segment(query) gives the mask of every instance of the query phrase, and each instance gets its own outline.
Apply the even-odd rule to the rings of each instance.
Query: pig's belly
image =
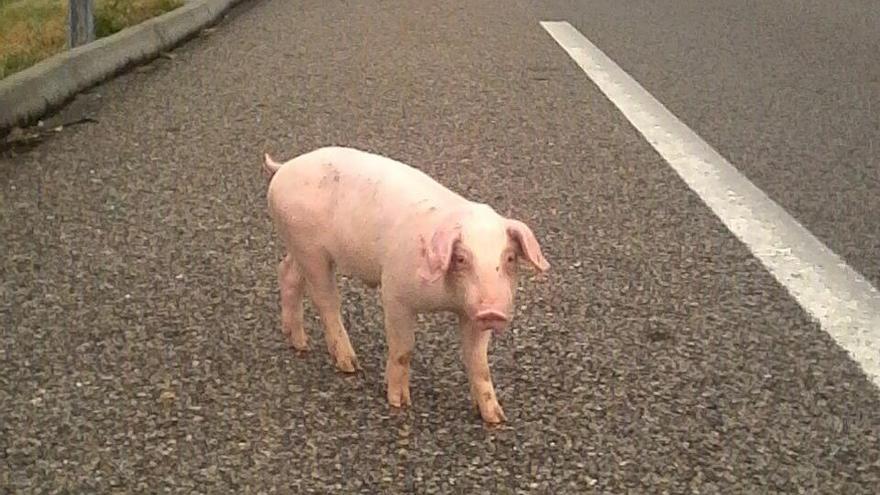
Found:
[[[367,246],[359,247],[352,244],[342,243],[337,245],[336,249],[331,250],[331,253],[337,273],[343,275],[358,279],[368,286],[374,288],[378,286],[381,280],[381,265],[375,253],[376,249],[372,246]]]
[[[341,275],[345,275],[359,280],[369,287],[374,288],[378,287],[381,280],[381,270],[367,269],[357,264],[348,263],[337,261],[336,266],[336,272]]]

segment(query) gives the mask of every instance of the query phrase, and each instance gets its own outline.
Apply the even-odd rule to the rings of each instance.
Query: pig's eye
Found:
[[[516,255],[511,253],[507,255],[507,262],[510,263],[514,263],[516,260]]]
[[[466,258],[462,255],[454,255],[453,260],[454,264],[459,267],[463,266],[466,262]]]

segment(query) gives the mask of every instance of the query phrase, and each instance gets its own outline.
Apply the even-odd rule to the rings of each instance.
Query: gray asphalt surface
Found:
[[[828,2],[817,0],[788,0],[772,2],[753,0],[678,0],[671,2],[596,0],[552,0],[548,2],[530,2],[536,15],[568,20],[668,108],[828,246],[876,286],[880,286],[880,110],[880,30],[880,3],[863,0]]]
[[[880,395],[859,370],[675,175],[537,24],[564,14],[638,79],[639,35],[682,36],[655,8],[651,26],[614,33],[614,23],[648,23],[638,7],[626,14],[598,3],[476,2],[349,2],[258,0],[244,5],[216,29],[149,65],[98,87],[66,109],[54,121],[90,116],[98,122],[71,126],[32,147],[6,150],[0,159],[0,271],[0,322],[0,486],[10,493],[793,493],[874,493],[880,484]],[[513,332],[495,342],[490,358],[498,394],[510,422],[501,429],[487,429],[471,409],[452,319],[426,317],[417,338],[412,381],[414,409],[395,413],[385,403],[382,373],[385,347],[377,294],[352,281],[344,281],[344,313],[365,374],[352,378],[337,374],[322,348],[301,358],[290,351],[281,337],[275,271],[280,251],[265,212],[265,186],[258,169],[264,149],[284,159],[326,143],[356,146],[411,162],[451,187],[532,225],[553,268],[546,280],[524,280]],[[720,111],[714,136],[722,153],[743,152],[752,141],[744,134],[728,137],[725,129],[751,127],[751,116]],[[769,183],[788,180],[777,161],[746,160],[745,172],[765,170]],[[786,189],[810,191],[812,175],[797,172]],[[823,168],[775,154],[788,167]],[[849,193],[869,204],[863,185],[851,183]],[[853,246],[877,233],[851,229]],[[693,111],[682,90],[673,112]],[[320,336],[315,312],[307,305],[312,338]],[[591,32],[583,21],[593,14],[605,27]],[[775,141],[765,141],[766,153],[783,153]],[[742,3],[740,17],[760,6]],[[694,83],[695,103],[707,87]],[[655,64],[660,74],[672,55]],[[852,225],[871,226],[865,215]],[[686,12],[694,3],[674,2]],[[661,50],[652,39],[644,50]]]

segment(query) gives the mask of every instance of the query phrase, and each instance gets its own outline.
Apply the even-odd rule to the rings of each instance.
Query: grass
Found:
[[[0,0],[0,79],[27,68],[48,57],[66,49],[67,37],[67,18],[68,0]],[[98,38],[110,35],[125,28],[174,9],[182,5],[184,0],[94,0],[96,34]]]

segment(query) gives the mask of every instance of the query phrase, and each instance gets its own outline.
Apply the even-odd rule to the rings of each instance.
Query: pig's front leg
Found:
[[[488,361],[488,349],[491,338],[492,332],[474,328],[468,321],[462,320],[460,327],[463,360],[467,371],[472,399],[479,410],[482,418],[486,423],[497,424],[507,420],[498,401],[491,379]]]
[[[385,322],[385,328],[388,351],[385,376],[387,385],[387,397],[390,405],[399,408],[411,405],[409,381],[409,373],[415,340],[416,315],[412,310],[398,301],[395,296],[387,291],[383,291],[382,299]]]

